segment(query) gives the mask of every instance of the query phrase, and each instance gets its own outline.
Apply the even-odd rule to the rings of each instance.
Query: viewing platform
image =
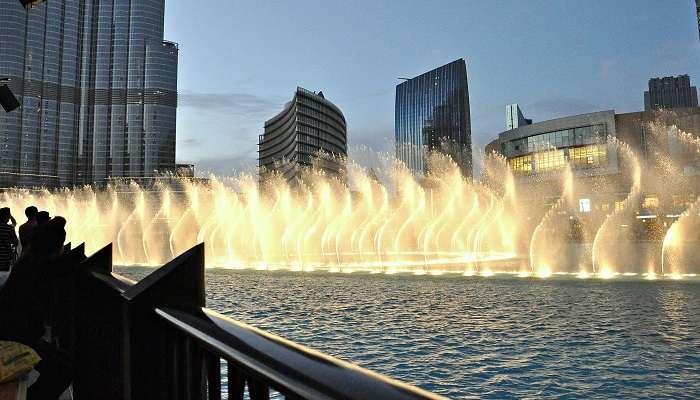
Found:
[[[112,246],[108,245],[81,263],[78,273],[53,289],[53,303],[63,305],[68,311],[50,313],[51,340],[74,356],[75,373],[72,389],[74,399],[203,399],[212,400],[249,398],[253,400],[276,398],[299,399],[437,399],[441,397],[321,353],[230,318],[206,308],[204,247],[201,243],[137,282],[114,273],[112,267]],[[83,245],[69,251],[84,253]]]

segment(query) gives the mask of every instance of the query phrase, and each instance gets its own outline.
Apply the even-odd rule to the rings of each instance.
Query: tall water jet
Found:
[[[693,262],[698,257],[697,250],[698,239],[697,233],[700,228],[700,198],[696,198],[680,215],[677,220],[673,222],[663,238],[661,256],[661,274],[673,277],[679,277],[686,274],[698,271]],[[675,140],[690,148],[700,151],[700,138],[691,133],[683,132],[674,126],[667,129],[668,140]]]
[[[631,185],[628,195],[614,211],[606,216],[605,220],[597,231],[592,245],[592,257],[593,271],[601,277],[606,278],[612,277],[617,271],[620,260],[617,253],[622,242],[626,241],[622,234],[623,230],[621,228],[625,221],[629,227],[629,221],[632,217],[632,211],[638,202],[641,192],[641,166],[638,157],[627,144],[613,137],[609,137],[608,141],[613,143],[620,151],[625,161],[630,164]]]
[[[567,164],[562,175],[562,194],[555,204],[551,206],[534,230],[531,238],[529,251],[531,272],[540,277],[550,277],[554,272],[555,266],[567,263],[566,240],[566,233],[569,229],[569,217],[563,218],[561,214],[569,214],[565,211],[573,205],[573,175],[570,166]]]
[[[697,262],[697,246],[698,240],[697,233],[700,228],[700,197],[671,225],[664,237],[662,246],[661,263],[661,274],[676,277],[696,271],[693,267],[692,261]]]
[[[517,200],[515,180],[510,166],[505,158],[501,154],[491,153],[484,158],[484,184],[480,189],[487,193],[489,205],[488,214],[484,214],[485,222],[483,228],[478,230],[476,235],[473,249],[475,253],[482,252],[504,251],[513,255],[522,253],[524,249],[521,245],[520,235],[522,234],[522,218]],[[516,271],[520,266],[513,266]]]

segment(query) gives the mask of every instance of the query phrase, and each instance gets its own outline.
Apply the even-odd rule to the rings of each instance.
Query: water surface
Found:
[[[546,280],[509,277],[420,276],[207,270],[208,306],[231,317],[332,355],[452,398],[686,398],[700,397],[700,283],[685,281],[649,281],[554,279]],[[137,268],[121,269],[133,277],[140,277],[151,270]]]

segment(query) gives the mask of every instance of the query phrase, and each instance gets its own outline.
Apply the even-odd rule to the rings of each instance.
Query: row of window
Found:
[[[558,148],[587,145],[599,143],[606,141],[607,137],[607,129],[606,124],[594,124],[596,125],[584,126],[544,133],[502,143],[502,150],[504,154],[511,155],[529,153]]]
[[[519,175],[525,175],[533,173],[541,173],[561,169],[570,164],[574,169],[589,168],[594,168],[607,165],[608,160],[607,151],[607,146],[602,144],[592,145],[565,149],[551,150],[516,157],[509,159],[509,163],[513,172]]]

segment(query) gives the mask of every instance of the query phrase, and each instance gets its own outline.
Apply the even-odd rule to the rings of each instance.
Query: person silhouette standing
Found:
[[[9,271],[15,259],[16,251],[16,247],[18,244],[18,239],[15,231],[16,221],[12,216],[9,208],[5,207],[0,209],[0,271]]]
[[[27,222],[26,222],[19,227],[19,238],[21,246],[21,256],[26,255],[32,240],[32,236],[37,225],[37,221],[36,218],[38,211],[37,207],[33,206],[30,206],[25,209],[25,214],[27,218]]]
[[[0,290],[0,340],[19,342],[28,346],[35,350],[42,359],[35,368],[40,374],[38,380],[28,388],[27,400],[44,399],[57,399],[70,384],[72,377],[72,355],[60,350],[54,343],[48,342],[43,337],[46,332],[45,323],[48,319],[49,308],[47,291],[53,288],[58,279],[71,277],[84,257],[81,253],[62,253],[66,235],[65,228],[66,220],[60,217],[56,217],[43,225],[37,227],[28,254],[17,262],[4,286]],[[65,314],[71,309],[59,310]],[[65,304],[57,305],[66,309]]]
[[[37,224],[38,226],[44,225],[49,222],[50,218],[50,216],[49,212],[45,211],[40,211],[36,214],[36,218]]]

